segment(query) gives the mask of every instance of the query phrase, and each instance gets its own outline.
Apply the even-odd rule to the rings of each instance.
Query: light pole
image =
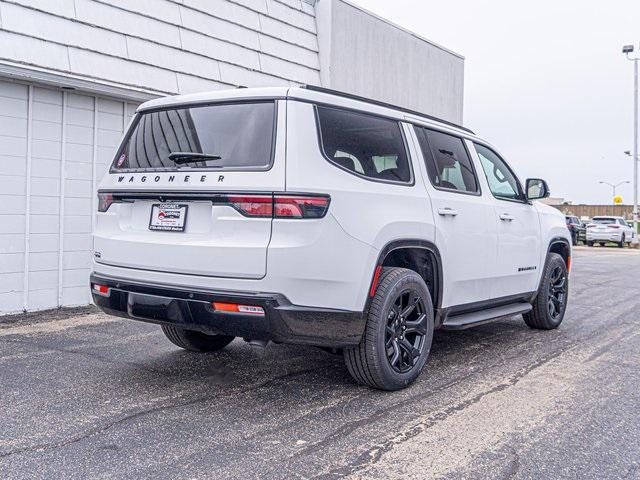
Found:
[[[628,45],[623,47],[623,52],[626,56],[628,60],[633,61],[634,65],[634,139],[633,162],[634,167],[633,171],[634,197],[633,213],[634,235],[633,243],[638,243],[638,239],[637,235],[638,229],[638,93],[638,62],[640,58],[639,56],[631,56],[635,49],[634,45]]]
[[[617,189],[620,186],[624,184],[628,184],[632,182],[628,181],[623,181],[616,184],[614,184],[604,181],[599,181],[600,184],[604,184],[609,186],[612,187],[613,192],[613,196],[612,196],[614,204],[615,204],[615,200]]]

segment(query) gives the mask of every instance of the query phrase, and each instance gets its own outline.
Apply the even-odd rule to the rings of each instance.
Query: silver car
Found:
[[[587,240],[587,245],[592,247],[596,242],[603,246],[608,242],[617,243],[620,248],[624,248],[626,244],[631,242],[634,237],[634,233],[633,229],[626,221],[623,217],[607,216],[602,216],[598,217],[594,217],[587,226],[586,236]]]

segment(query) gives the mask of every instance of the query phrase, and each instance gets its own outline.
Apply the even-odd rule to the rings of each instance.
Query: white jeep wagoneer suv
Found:
[[[359,383],[386,390],[402,389],[418,377],[428,358],[434,329],[460,330],[502,317],[521,314],[531,328],[552,329],[559,326],[566,310],[572,241],[561,212],[533,201],[549,195],[545,181],[530,179],[523,186],[497,150],[465,128],[379,102],[313,87],[290,88],[244,89],[173,97],[150,101],[140,107],[100,187],[91,286],[94,302],[109,314],[160,324],[168,340],[187,350],[205,352],[221,349],[237,337],[256,342],[305,344],[342,350],[349,371]]]

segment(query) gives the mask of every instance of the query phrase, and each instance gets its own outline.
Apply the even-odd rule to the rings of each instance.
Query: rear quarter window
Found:
[[[411,184],[413,180],[412,172],[400,124],[398,121],[358,112],[330,107],[316,106],[321,148],[324,155],[330,162],[342,169],[370,180]]]

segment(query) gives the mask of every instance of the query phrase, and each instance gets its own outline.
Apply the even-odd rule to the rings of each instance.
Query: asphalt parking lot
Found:
[[[182,352],[167,341],[156,326],[111,318],[88,309],[11,318],[0,323],[0,478],[355,478],[530,478],[640,478],[640,252],[613,248],[579,248],[575,251],[569,311],[561,329],[551,332],[533,332],[517,316],[462,333],[437,333],[428,367],[413,387],[398,393],[380,393],[353,384],[340,358],[314,348],[274,345],[262,350],[237,341],[219,353],[203,355]]]

